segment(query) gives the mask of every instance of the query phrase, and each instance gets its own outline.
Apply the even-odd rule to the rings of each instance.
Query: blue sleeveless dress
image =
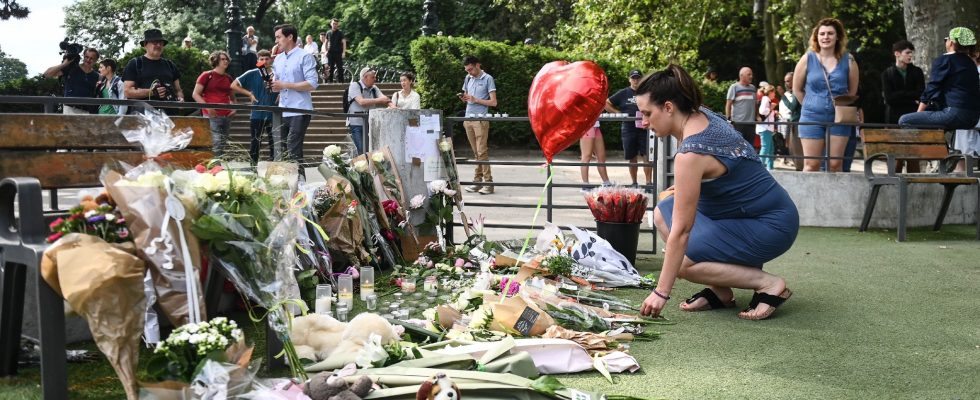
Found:
[[[849,68],[849,54],[845,53],[839,61],[837,66],[828,75],[830,86],[833,90],[831,95],[828,91],[827,81],[824,76],[824,68],[815,52],[809,51],[807,55],[807,73],[805,83],[805,95],[801,110],[800,122],[833,122],[835,113],[833,101],[833,97],[848,94]],[[799,137],[805,139],[825,139],[825,126],[813,125],[800,125],[799,130]],[[831,135],[838,136],[850,136],[854,127],[842,125],[832,125],[830,131]]]
[[[704,131],[688,137],[679,145],[678,153],[695,153],[713,156],[727,168],[727,173],[715,179],[702,181],[696,216],[687,247],[686,256],[696,262],[720,262],[762,268],[763,264],[774,259],[788,250],[794,242],[799,229],[799,216],[797,208],[787,193],[764,167],[756,153],[737,131],[721,117],[706,109],[701,111],[708,116],[709,124]],[[668,225],[672,226],[674,199],[672,195],[656,205]]]

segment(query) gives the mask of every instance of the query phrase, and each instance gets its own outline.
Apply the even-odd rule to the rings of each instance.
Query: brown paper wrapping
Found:
[[[525,301],[522,297],[518,296],[506,298],[502,303],[500,297],[495,295],[484,295],[484,305],[491,304],[493,315],[493,320],[490,329],[506,332],[514,332],[514,326],[526,308],[530,308],[539,314],[532,327],[529,331],[528,336],[539,336],[545,333],[548,327],[555,325],[554,319],[534,303]]]
[[[557,325],[553,325],[547,329],[542,337],[547,338],[557,338],[571,340],[582,346],[591,355],[600,352],[618,349],[617,341],[633,341],[633,334],[625,333],[619,335],[609,336],[601,334],[589,332],[582,332],[570,330]]]
[[[110,244],[95,236],[80,234],[68,234],[54,251],[45,254],[45,262],[56,271],[58,286],[71,307],[86,319],[96,344],[115,370],[129,399],[134,400],[138,398],[138,389],[136,373],[141,335],[143,331],[146,301],[143,290],[144,262],[134,255],[132,246]]]
[[[167,227],[175,244],[172,270],[163,268],[165,260],[162,251],[152,255],[146,254],[145,249],[153,239],[160,237],[165,213],[165,193],[162,188],[118,185],[118,181],[126,178],[114,171],[108,171],[103,181],[108,192],[117,203],[117,207],[123,215],[133,237],[138,256],[147,262],[152,272],[153,281],[157,294],[157,303],[164,314],[174,326],[182,326],[188,322],[188,305],[185,282],[185,268],[183,264],[182,250],[176,225],[171,222]],[[193,279],[199,279],[201,252],[199,242],[190,230],[190,215],[183,220],[183,228],[187,242],[188,250],[192,261]],[[198,302],[202,321],[207,319],[202,290],[199,290]]]
[[[326,187],[333,193],[342,195],[340,199],[320,218],[319,224],[325,231],[330,239],[326,244],[329,249],[360,260],[367,260],[370,256],[363,247],[364,237],[364,232],[360,218],[358,214],[347,218],[346,211],[354,197],[352,193],[353,189],[350,182],[339,175],[335,175],[327,179]]]

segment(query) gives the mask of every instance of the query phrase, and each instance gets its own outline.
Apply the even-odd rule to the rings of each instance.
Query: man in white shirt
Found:
[[[390,100],[388,97],[383,95],[380,90],[375,85],[377,78],[376,71],[368,67],[364,67],[360,72],[360,80],[350,83],[348,90],[348,98],[350,106],[348,112],[354,114],[368,113],[370,109],[386,107]],[[349,132],[358,154],[362,154],[365,150],[363,141],[364,125],[364,119],[360,117],[348,117],[347,122]]]
[[[306,35],[306,44],[303,49],[315,57],[319,55],[319,47],[313,39],[312,35]]]

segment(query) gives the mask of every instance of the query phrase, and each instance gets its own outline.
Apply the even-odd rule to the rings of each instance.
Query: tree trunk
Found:
[[[928,77],[932,61],[937,57],[945,52],[945,45],[943,39],[952,27],[963,26],[975,29],[980,23],[980,2],[973,0],[903,0],[904,10],[904,20],[908,39],[915,47],[914,64],[922,68]]]
[[[778,68],[779,63],[776,52],[776,46],[775,33],[772,21],[774,17],[767,7],[765,7],[762,15],[761,22],[763,26],[764,38],[764,61],[766,78],[771,84],[778,85],[780,81],[779,77]]]
[[[801,53],[805,53],[809,48],[809,41],[812,30],[818,21],[830,15],[830,7],[829,0],[801,0],[800,4],[798,21],[802,37],[798,48],[802,50]]]
[[[257,8],[254,19],[254,25],[259,25],[266,14],[269,8],[274,4],[276,0],[261,0]]]

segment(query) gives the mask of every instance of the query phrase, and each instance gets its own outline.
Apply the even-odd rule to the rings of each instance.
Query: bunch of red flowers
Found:
[[[640,223],[646,210],[648,198],[642,190],[638,189],[618,187],[600,187],[586,193],[585,198],[596,221],[616,223]]]

